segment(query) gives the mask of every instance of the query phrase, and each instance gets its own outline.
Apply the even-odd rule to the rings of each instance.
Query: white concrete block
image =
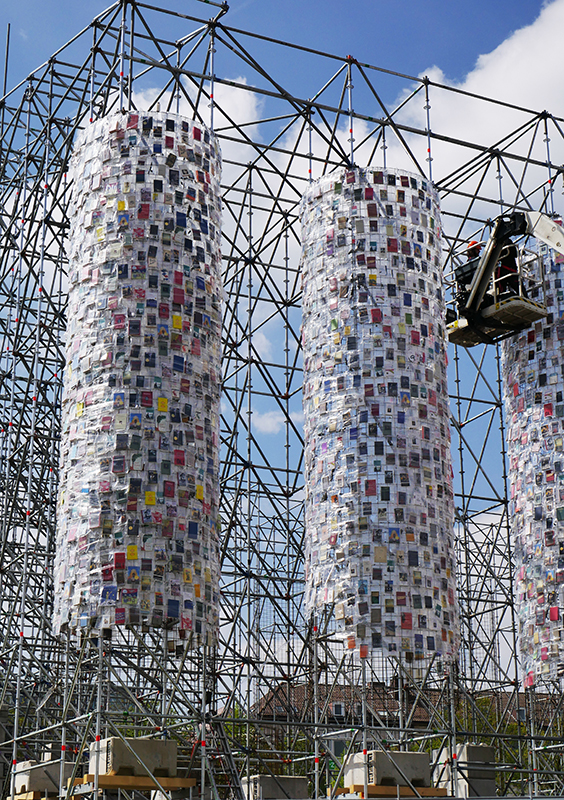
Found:
[[[15,788],[16,794],[38,791],[52,793],[58,793],[59,789],[60,767],[60,763],[57,762],[45,761],[39,763],[34,760],[20,762],[16,765]],[[66,782],[71,776],[74,764],[70,762],[65,764],[64,771],[64,784],[63,788],[66,788]]]
[[[118,775],[131,775],[142,776],[150,773],[158,777],[177,777],[177,743],[173,740],[133,738],[126,739],[128,744],[147,768],[145,768],[119,737],[111,737],[100,741],[99,774]],[[89,774],[95,774],[97,757],[96,744],[92,743],[90,750]]]
[[[243,792],[247,800],[287,800],[288,797],[292,800],[307,800],[308,796],[308,780],[306,777],[294,776],[276,776],[276,779],[267,775],[255,775],[250,777],[248,783],[246,778],[242,779]]]
[[[368,783],[372,785],[380,785],[401,786],[408,785],[406,778],[416,787],[430,787],[430,761],[428,753],[395,751],[372,750],[367,752],[368,768]],[[347,762],[344,771],[344,786],[350,786],[354,784],[364,784],[364,757],[362,753],[355,753]]]
[[[495,771],[495,751],[493,747],[475,744],[463,744],[457,746],[455,751],[456,759],[452,759],[450,749],[437,750],[433,751],[433,761],[438,760],[438,765],[434,768],[433,778],[435,785],[439,788],[445,788],[450,792],[452,784],[454,779],[454,790],[458,798],[483,797],[492,797],[496,796]]]

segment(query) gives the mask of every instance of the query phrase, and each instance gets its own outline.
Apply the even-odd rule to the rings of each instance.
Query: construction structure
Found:
[[[342,167],[401,168],[435,184],[441,203],[446,286],[469,239],[486,239],[490,219],[513,209],[555,212],[554,193],[562,174],[562,120],[547,113],[461,92],[430,80],[395,73],[349,56],[322,53],[231,27],[227,5],[194,2],[182,14],[133,0],[116,2],[20,84],[4,91],[0,113],[1,214],[0,287],[1,378],[0,749],[4,796],[15,794],[19,762],[49,762],[53,794],[81,779],[81,795],[113,788],[166,791],[188,787],[167,781],[195,781],[193,792],[241,800],[256,776],[270,775],[286,797],[283,778],[307,777],[312,796],[339,792],[347,756],[361,750],[415,750],[431,754],[430,774],[436,774],[438,754],[451,750],[450,793],[457,787],[456,748],[472,742],[493,749],[498,794],[561,796],[564,785],[562,762],[562,694],[559,679],[548,675],[526,689],[520,688],[516,642],[518,628],[509,530],[501,365],[497,346],[452,350],[449,367],[461,647],[454,665],[434,656],[420,675],[393,652],[375,670],[369,657],[360,661],[336,639],[331,607],[313,621],[303,613],[303,471],[301,405],[299,202],[310,181]],[[87,628],[77,641],[55,634],[53,582],[67,296],[70,183],[67,167],[79,130],[112,113],[157,112],[157,107],[211,127],[222,149],[224,327],[220,486],[222,586],[219,646],[194,648],[152,626],[118,625],[110,641]],[[103,776],[98,742],[118,738],[128,746],[138,737],[176,742],[178,777]],[[453,98],[470,105],[473,119],[511,110],[511,120],[496,141],[475,141],[452,128],[435,129],[432,107]],[[290,57],[304,75],[322,75],[317,89],[289,85],[283,64]],[[369,792],[366,768],[362,791]]]

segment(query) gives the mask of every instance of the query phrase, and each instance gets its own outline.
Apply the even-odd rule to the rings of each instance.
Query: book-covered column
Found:
[[[220,275],[220,153],[216,138],[200,124],[173,114],[115,114],[88,125],[78,136],[69,172],[72,188],[68,250],[68,303],[55,573],[55,631],[90,627],[110,629],[127,624],[170,629],[169,637],[210,645],[217,635],[219,601],[219,454],[220,346],[222,294]]]
[[[341,170],[312,183],[301,200],[306,501],[306,607],[312,614],[333,607],[337,630],[347,647],[365,657],[370,653],[397,654],[406,662],[424,661],[433,656],[452,660],[459,643],[459,624],[455,585],[455,556],[453,538],[453,500],[446,362],[445,316],[440,248],[441,227],[437,193],[423,177],[396,170]]]
[[[503,376],[510,489],[509,515],[515,564],[515,597],[519,628],[519,644],[521,668],[524,686],[533,686],[538,679],[552,680],[564,678],[564,642],[562,612],[564,605],[564,317],[564,257],[540,243],[535,254],[524,251],[519,256],[537,280],[545,273],[545,301],[548,317],[502,342]]]

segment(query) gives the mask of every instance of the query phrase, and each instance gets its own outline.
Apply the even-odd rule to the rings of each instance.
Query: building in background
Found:
[[[440,212],[436,192],[426,179],[397,170],[354,169],[337,171],[311,184],[302,199],[303,325],[306,500],[306,605],[312,614],[333,606],[336,625],[348,648],[365,657],[372,651],[400,656],[407,662],[425,661],[434,656],[451,659],[457,651],[459,635],[453,538],[453,501],[446,363],[445,313],[442,283]]]

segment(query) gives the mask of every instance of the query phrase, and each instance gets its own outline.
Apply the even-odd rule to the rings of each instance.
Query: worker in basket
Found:
[[[495,281],[497,293],[499,299],[512,295],[519,295],[520,291],[520,285],[518,265],[517,261],[518,255],[518,251],[515,244],[511,243],[502,249],[501,255],[495,270]],[[526,296],[524,290],[522,295]]]
[[[473,240],[468,245],[466,253],[467,258],[467,262],[473,261],[475,259],[479,259],[481,252],[482,248],[481,244]]]
[[[482,245],[472,240],[468,245],[466,252],[466,262],[457,267],[455,271],[455,277],[457,284],[457,289],[455,297],[456,302],[459,308],[464,306],[468,297],[468,288],[472,281],[473,276],[478,265]]]

